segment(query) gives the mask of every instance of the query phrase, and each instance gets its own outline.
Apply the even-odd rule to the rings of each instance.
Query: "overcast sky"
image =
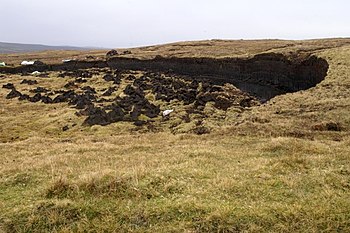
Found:
[[[80,0],[0,0],[0,42],[35,43],[53,45],[65,45],[111,47],[130,47],[179,41],[211,39],[263,39],[268,38],[291,39],[323,38],[328,37],[350,37],[350,0],[213,0]]]

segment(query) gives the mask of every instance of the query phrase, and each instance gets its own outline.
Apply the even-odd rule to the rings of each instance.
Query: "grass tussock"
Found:
[[[132,177],[117,177],[109,175],[105,175],[97,178],[96,177],[92,178],[88,181],[83,181],[69,182],[62,178],[60,178],[54,182],[45,190],[45,198],[57,198],[61,199],[65,198],[98,197],[102,198],[105,197],[110,197],[124,199],[140,198],[141,199],[149,199],[157,197],[163,197],[168,195],[181,194],[185,184],[182,184],[175,179],[169,176],[147,176],[140,178],[140,177],[136,180]]]
[[[15,216],[16,218],[16,222],[9,221],[5,222],[5,228],[6,232],[62,232],[79,231],[79,222],[84,221],[90,221],[97,217],[98,217],[99,213],[92,210],[88,208],[83,208],[70,201],[66,200],[60,201],[50,201],[42,202],[33,207],[25,212]]]

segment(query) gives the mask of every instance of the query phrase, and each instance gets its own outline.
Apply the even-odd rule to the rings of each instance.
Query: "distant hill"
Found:
[[[88,47],[83,47],[63,46],[52,46],[36,44],[26,44],[12,43],[0,42],[0,54],[17,53],[34,52],[38,51],[53,50],[91,50],[96,49],[98,48]]]

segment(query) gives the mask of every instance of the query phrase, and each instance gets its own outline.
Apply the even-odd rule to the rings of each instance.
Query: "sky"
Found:
[[[220,39],[305,39],[339,37],[350,37],[350,0],[222,0],[93,0],[0,0],[0,42],[29,43],[55,45],[90,46],[110,48],[133,47],[191,40]]]

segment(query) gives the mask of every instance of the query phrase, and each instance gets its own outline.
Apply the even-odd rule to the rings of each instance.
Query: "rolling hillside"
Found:
[[[11,65],[0,69],[0,215],[0,232],[186,232],[190,233],[221,232],[350,232],[350,39],[329,39],[301,41],[264,40],[254,41],[214,41],[186,42],[130,49],[130,53],[107,57],[105,51],[51,51],[26,54],[0,55],[0,59]],[[20,66],[19,62],[25,59],[39,59],[46,64],[36,66]],[[62,63],[62,59],[74,57],[74,62]],[[268,94],[266,101],[259,101],[258,96]],[[164,117],[164,110],[173,110],[172,114]]]
[[[33,52],[43,51],[50,50],[91,50],[92,48],[83,47],[63,46],[52,46],[36,44],[28,44],[12,43],[0,42],[0,54],[18,53]]]

